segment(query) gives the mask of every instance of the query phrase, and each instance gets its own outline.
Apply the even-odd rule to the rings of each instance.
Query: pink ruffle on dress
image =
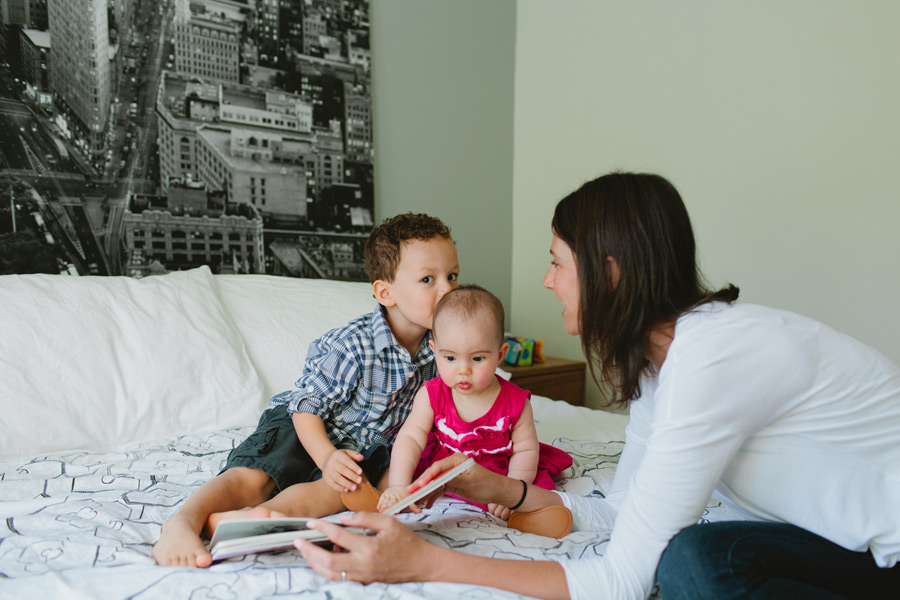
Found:
[[[482,466],[499,474],[507,475],[513,448],[512,432],[531,393],[498,376],[501,388],[492,406],[484,415],[470,422],[460,418],[452,397],[452,390],[438,376],[424,384],[435,416],[434,422],[415,473],[416,478],[429,466],[439,460],[458,452],[474,458]],[[562,450],[540,442],[539,462],[534,485],[551,490],[555,489],[553,478],[572,465],[572,458]]]

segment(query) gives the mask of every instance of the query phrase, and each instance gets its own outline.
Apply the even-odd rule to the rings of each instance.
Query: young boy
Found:
[[[294,389],[274,396],[261,417],[256,431],[230,453],[222,473],[199,488],[165,524],[151,555],[159,565],[208,567],[212,559],[200,538],[201,531],[211,534],[222,519],[279,515],[321,517],[346,510],[342,495],[349,498],[357,488],[364,492],[363,475],[383,489],[393,440],[411,409],[412,400],[422,383],[435,376],[434,356],[429,344],[434,307],[443,295],[458,286],[458,256],[448,228],[436,218],[409,213],[386,220],[371,233],[364,250],[365,264],[378,305],[373,313],[358,318],[311,343],[302,374]]]

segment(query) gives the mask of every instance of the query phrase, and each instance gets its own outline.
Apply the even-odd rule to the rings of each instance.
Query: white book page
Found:
[[[210,545],[214,546],[222,541],[288,531],[297,532],[307,530],[307,522],[312,519],[306,518],[260,518],[256,519],[239,519],[223,521],[219,523],[210,541]]]
[[[438,489],[475,464],[474,458],[468,458],[466,461],[441,476],[389,508],[382,514],[391,515],[395,515],[411,505],[426,497]]]

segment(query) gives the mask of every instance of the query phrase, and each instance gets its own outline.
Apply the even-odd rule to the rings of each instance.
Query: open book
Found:
[[[383,514],[390,515],[394,515],[422,499],[428,496],[475,464],[475,459],[471,457],[456,467],[430,482],[409,496],[385,510]]]
[[[209,549],[214,561],[249,554],[287,549],[293,547],[294,539],[303,538],[323,546],[330,547],[331,543],[323,533],[306,527],[311,518],[264,518],[258,519],[229,520],[219,523],[211,539]],[[394,515],[416,502],[429,495],[476,463],[470,458],[463,463],[439,477],[388,509],[384,514]],[[349,530],[363,534],[372,534],[373,532],[364,528],[348,527]]]
[[[209,550],[214,561],[242,555],[293,548],[294,539],[305,538],[317,544],[330,547],[331,543],[323,533],[307,527],[307,522],[313,520],[309,518],[261,518],[223,521],[217,527],[210,542]],[[361,528],[348,528],[363,534],[369,531]]]

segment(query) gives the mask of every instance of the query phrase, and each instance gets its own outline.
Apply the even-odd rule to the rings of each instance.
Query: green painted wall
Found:
[[[372,58],[376,220],[406,211],[425,212],[439,217],[450,226],[459,249],[462,282],[480,284],[495,293],[509,310],[511,297],[512,225],[513,108],[515,44],[515,0],[371,0]]]
[[[513,328],[544,339],[550,353],[581,357],[578,341],[563,332],[560,304],[540,284],[549,261],[550,217],[557,200],[590,178],[614,169],[656,171],[670,178],[683,195],[695,225],[702,266],[714,286],[731,281],[741,287],[743,300],[783,308],[814,317],[873,346],[900,363],[900,322],[896,308],[900,290],[900,82],[898,75],[900,4],[886,0],[858,3],[809,0],[740,2],[616,2],[605,0],[520,0],[517,5],[513,230]]]

